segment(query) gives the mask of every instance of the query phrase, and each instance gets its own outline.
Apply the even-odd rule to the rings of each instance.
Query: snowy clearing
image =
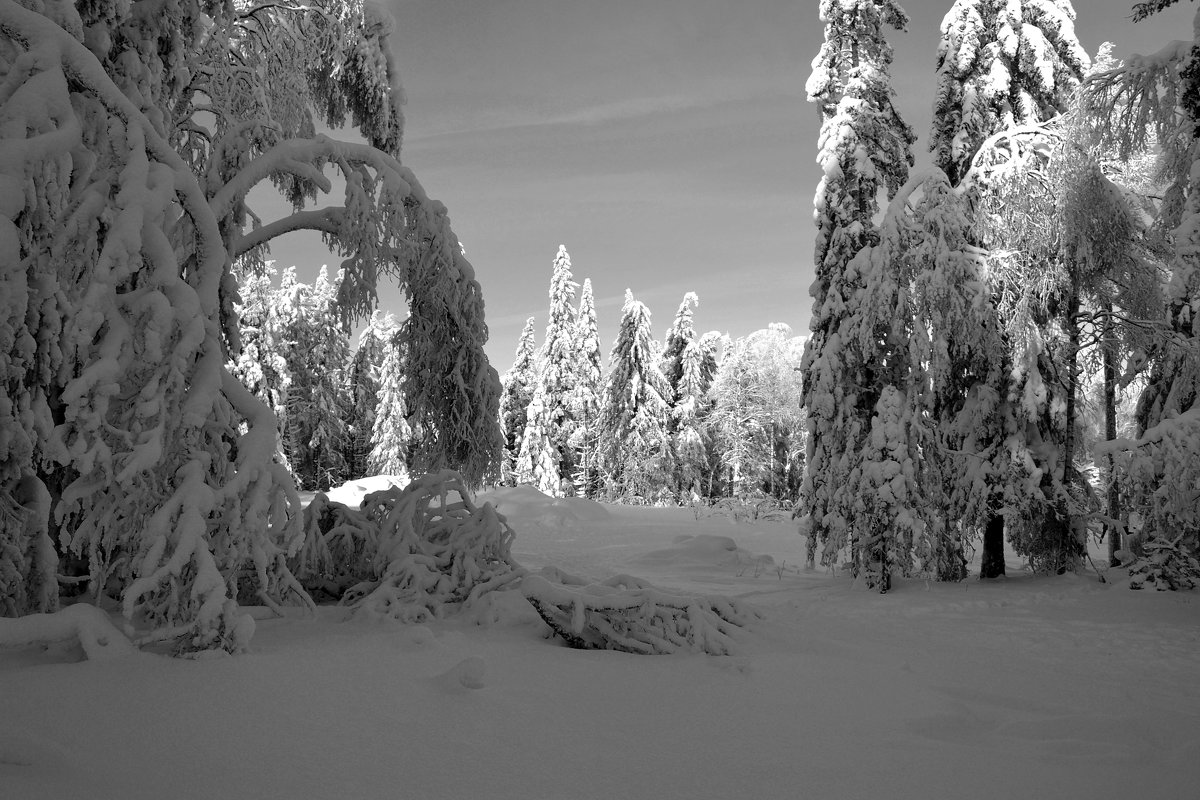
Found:
[[[517,590],[501,593],[487,609],[488,626],[459,618],[418,625],[344,620],[345,609],[322,607],[316,617],[273,618],[261,609],[250,654],[191,661],[144,653],[101,661],[84,661],[77,643],[0,650],[0,794],[7,800],[81,795],[106,798],[696,798],[1191,797],[1200,781],[1200,606],[1194,593],[1132,592],[1118,576],[1102,585],[1091,575],[1035,579],[1010,562],[1010,579],[996,583],[928,584],[905,580],[884,597],[855,587],[848,578],[794,569],[803,559],[803,542],[788,522],[748,524],[680,509],[603,506],[589,501],[553,500],[524,488],[487,494],[518,532],[513,556],[531,570],[551,565],[596,579],[627,572],[668,589],[728,596],[753,603],[764,616],[739,633],[736,656],[646,656],[569,649],[555,639]]]

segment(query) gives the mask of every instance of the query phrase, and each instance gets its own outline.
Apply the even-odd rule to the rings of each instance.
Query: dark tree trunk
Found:
[[[983,540],[983,548],[980,572],[980,579],[991,579],[1005,576],[1004,547],[1004,518],[1000,515],[993,515],[989,519],[985,528]]]

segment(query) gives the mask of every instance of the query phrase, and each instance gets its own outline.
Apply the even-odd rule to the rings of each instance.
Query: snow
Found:
[[[112,660],[82,660],[75,644],[0,649],[0,796],[7,800],[83,795],[127,800],[200,797],[521,798],[836,798],[1187,797],[1200,781],[1200,684],[1200,604],[1195,593],[1133,592],[1116,569],[1102,585],[1093,574],[1033,578],[1012,560],[1004,582],[935,584],[897,579],[887,596],[865,591],[846,576],[789,569],[755,571],[749,560],[769,556],[775,564],[803,564],[804,543],[790,521],[742,522],[703,510],[602,505],[519,488],[486,493],[517,533],[512,555],[531,570],[553,565],[598,581],[628,572],[669,592],[727,596],[756,607],[762,618],[735,632],[737,656],[645,656],[562,647],[516,590],[498,593],[489,626],[454,617],[408,626],[385,620],[348,620],[345,608],[323,607],[312,617],[291,608],[283,619],[256,609],[257,631],[248,654],[198,661],[175,659],[145,651]],[[378,478],[344,489],[352,496],[388,483]]]

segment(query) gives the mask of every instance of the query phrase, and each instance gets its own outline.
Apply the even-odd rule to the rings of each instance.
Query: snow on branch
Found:
[[[359,511],[323,500],[305,516],[308,531],[320,539],[306,546],[298,571],[312,586],[315,581],[338,592],[353,576],[363,578],[343,593],[341,603],[366,616],[418,621],[442,616],[453,609],[470,607],[486,593],[510,587],[526,572],[511,558],[510,549],[515,534],[491,504],[476,506],[462,476],[448,469],[418,478],[403,488],[395,487],[366,495]]]
[[[755,611],[729,598],[714,596],[671,594],[633,576],[618,575],[599,583],[591,583],[551,568],[542,575],[527,575],[522,582],[522,591],[529,602],[559,637],[576,649],[603,649],[642,654],[665,654],[690,651],[727,656],[735,652],[735,633],[759,616]]]

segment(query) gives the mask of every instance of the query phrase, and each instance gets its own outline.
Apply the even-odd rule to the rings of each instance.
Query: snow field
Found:
[[[81,662],[74,646],[0,650],[0,796],[7,800],[86,795],[103,798],[689,798],[1045,798],[1189,797],[1200,783],[1200,604],[1193,593],[1130,592],[1119,579],[1102,585],[1091,575],[1034,579],[1010,562],[1008,581],[933,585],[903,580],[886,596],[863,590],[844,577],[791,569],[803,557],[803,542],[788,522],[742,524],[685,510],[605,506],[517,489],[488,494],[518,533],[513,555],[532,570],[551,564],[598,579],[626,571],[671,590],[725,594],[754,602],[765,616],[739,635],[736,656],[643,656],[562,648],[517,591],[499,594],[487,610],[488,626],[458,617],[419,625],[345,620],[343,609],[323,606],[315,617],[256,613],[258,630],[249,655],[188,662],[144,652],[114,660]],[[761,554],[787,569],[753,569]]]

